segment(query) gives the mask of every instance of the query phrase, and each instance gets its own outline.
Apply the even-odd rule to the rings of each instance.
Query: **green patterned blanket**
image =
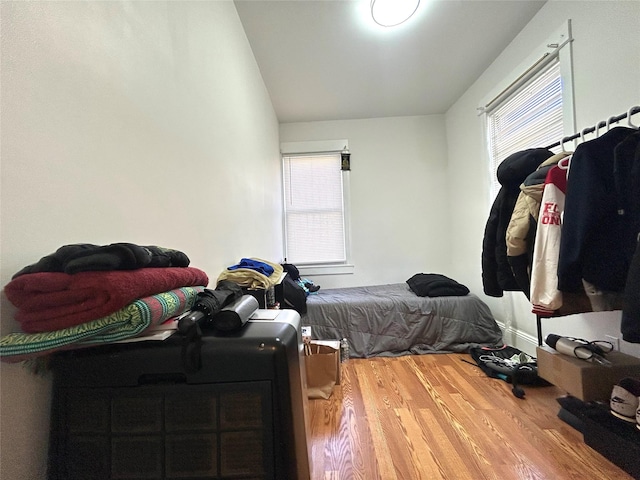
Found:
[[[0,337],[0,361],[13,363],[28,360],[51,353],[57,350],[108,343],[141,335],[145,331],[189,310],[193,305],[199,292],[203,291],[205,287],[183,287],[136,300],[110,315],[75,326],[55,331],[38,333],[13,333]]]

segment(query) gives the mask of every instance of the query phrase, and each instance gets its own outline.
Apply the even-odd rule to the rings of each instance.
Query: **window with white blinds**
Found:
[[[347,259],[344,186],[340,152],[302,155],[283,155],[283,171],[285,239],[285,255],[288,262],[298,265],[345,264]]]
[[[487,128],[489,153],[491,162],[491,170],[493,174],[492,197],[496,195],[500,187],[495,174],[500,163],[511,154],[524,149],[545,147],[559,141],[563,134],[563,111],[562,82],[560,66],[560,62],[557,57],[552,62],[530,80],[523,85],[511,96],[487,113]]]

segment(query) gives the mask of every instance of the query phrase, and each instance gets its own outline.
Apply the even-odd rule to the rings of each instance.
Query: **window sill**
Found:
[[[348,264],[346,265],[323,265],[297,266],[301,276],[334,275],[340,275],[353,274],[356,266]]]

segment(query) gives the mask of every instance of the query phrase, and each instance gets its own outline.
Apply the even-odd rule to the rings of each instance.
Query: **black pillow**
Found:
[[[465,286],[452,279],[440,274],[432,274],[418,273],[406,281],[410,288],[416,295],[424,297],[427,296],[431,297],[442,296],[464,296],[469,293],[469,289]]]

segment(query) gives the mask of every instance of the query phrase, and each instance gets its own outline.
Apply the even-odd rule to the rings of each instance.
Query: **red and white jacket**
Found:
[[[564,207],[568,172],[566,163],[570,161],[570,157],[561,161],[559,165],[550,169],[547,175],[540,206],[534,248],[531,277],[531,295],[530,299],[533,306],[532,313],[542,316],[550,316],[563,305],[562,292],[558,290],[558,281],[557,272]]]

